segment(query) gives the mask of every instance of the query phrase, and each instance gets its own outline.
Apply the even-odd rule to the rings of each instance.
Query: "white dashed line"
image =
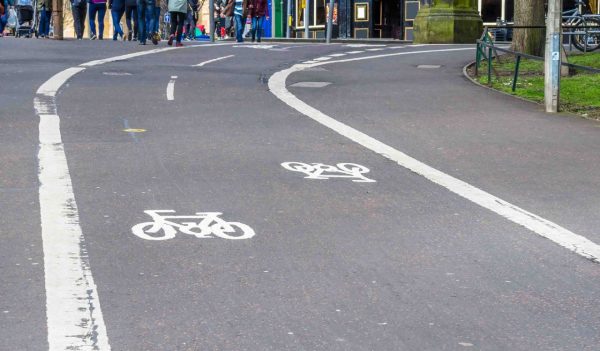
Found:
[[[341,135],[387,158],[460,196],[481,206],[552,241],[561,246],[595,262],[600,262],[600,246],[586,238],[570,231],[554,223],[518,207],[508,202],[463,181],[442,172],[428,165],[345,124],[340,122],[307,104],[288,91],[286,87],[286,78],[292,74],[311,67],[335,63],[349,62],[395,56],[473,50],[472,48],[458,48],[434,50],[405,52],[323,62],[307,65],[295,65],[272,75],[269,81],[269,88],[274,95],[294,109],[310,118],[335,131]]]
[[[363,53],[366,51],[348,51],[350,52],[346,52],[346,54],[356,54]]]
[[[172,101],[174,100],[174,87],[177,76],[171,76],[171,80],[169,82],[167,86],[166,91],[167,100]]]
[[[346,54],[344,53],[338,53],[334,54],[330,54],[329,56],[334,57],[339,57],[346,56]]]
[[[201,67],[206,65],[207,64],[218,61],[233,57],[236,55],[227,55],[229,56],[225,56],[209,60],[205,61],[195,65],[192,66],[194,67]]]

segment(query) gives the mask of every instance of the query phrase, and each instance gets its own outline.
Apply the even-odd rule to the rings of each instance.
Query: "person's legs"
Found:
[[[262,29],[265,18],[265,16],[260,16],[262,17],[257,17],[255,32],[256,32],[257,42],[261,42],[262,33]]]
[[[251,32],[251,40],[253,43],[256,39],[256,30],[258,25],[259,17],[252,17]]]
[[[44,37],[45,36],[46,20],[47,19],[45,6],[41,9],[40,13],[39,32],[40,33],[38,33],[40,37]]]
[[[158,33],[159,32],[160,18],[161,9],[159,6],[155,6],[154,9],[154,23],[152,32],[154,33]]]
[[[145,1],[143,0],[137,0],[137,6],[138,18],[137,22],[138,30],[138,37],[139,41],[142,45],[146,43],[146,8]]]
[[[96,39],[96,27],[95,22],[96,14],[98,10],[98,5],[90,2],[89,7],[89,12],[88,16],[89,18],[90,34],[90,38],[92,39]]]
[[[103,39],[104,27],[104,20],[106,12],[107,6],[106,8],[106,4],[97,4],[99,5],[98,12],[98,29],[99,29],[98,33],[98,37],[101,41]]]
[[[181,42],[183,31],[183,24],[185,20],[186,14],[182,13],[178,13],[176,14],[178,18],[178,19],[176,31],[176,40],[177,44],[181,44]]]
[[[79,39],[81,38],[81,32],[82,34],[80,19],[80,12],[78,6],[71,6],[73,21],[76,38]]]
[[[236,38],[237,42],[243,42],[243,36],[242,36],[245,24],[245,22],[243,19],[241,15],[234,15],[235,25]]]
[[[126,6],[125,9],[125,19],[127,30],[127,38],[130,42],[132,38],[132,27],[131,18],[133,10],[133,7],[131,6]]]
[[[118,10],[111,9],[111,15],[114,29],[113,40],[117,40],[117,36],[123,37],[123,31],[120,24],[121,19],[124,12],[124,9]]]
[[[154,26],[154,1],[149,1],[147,0],[145,4],[145,14],[146,36],[150,38],[152,38]]]

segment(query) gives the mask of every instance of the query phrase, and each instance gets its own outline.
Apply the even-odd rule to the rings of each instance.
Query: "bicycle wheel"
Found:
[[[255,234],[253,229],[247,225],[239,222],[217,222],[211,226],[212,233],[218,237],[225,239],[234,240],[247,239],[252,238]]]
[[[132,228],[132,233],[140,238],[147,240],[167,240],[175,237],[177,231],[172,227],[167,225],[163,226],[159,226],[154,222],[144,222],[134,225]]]
[[[573,36],[573,44],[578,50],[583,51],[592,51],[598,49],[600,46],[600,33],[593,33],[589,34],[577,34]],[[579,32],[594,31],[592,32],[600,31],[600,20],[595,18],[586,18],[576,24],[573,30]]]

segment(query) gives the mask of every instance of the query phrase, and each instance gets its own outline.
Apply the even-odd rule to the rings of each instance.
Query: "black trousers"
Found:
[[[170,12],[170,25],[171,23],[170,34],[172,35],[176,34],[176,41],[177,43],[181,42],[182,35],[184,22],[186,18],[186,14],[185,13],[177,12]]]
[[[83,2],[76,6],[71,6],[72,12],[75,32],[77,39],[82,39],[85,28],[85,24],[87,9],[87,2]]]
[[[125,6],[125,10],[126,24],[128,29],[128,33],[132,33],[132,18],[133,20],[133,34],[134,38],[137,38],[138,34],[138,18],[137,7],[138,6],[135,5],[131,6]]]

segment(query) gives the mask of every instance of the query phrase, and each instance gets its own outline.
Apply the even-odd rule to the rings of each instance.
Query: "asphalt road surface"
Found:
[[[143,47],[131,43],[22,40],[3,38],[0,47],[0,350],[600,350],[600,124],[568,114],[546,115],[539,106],[476,86],[462,76],[462,67],[474,58],[473,46],[439,46],[270,43],[260,45],[227,43],[189,45],[183,48]]]

